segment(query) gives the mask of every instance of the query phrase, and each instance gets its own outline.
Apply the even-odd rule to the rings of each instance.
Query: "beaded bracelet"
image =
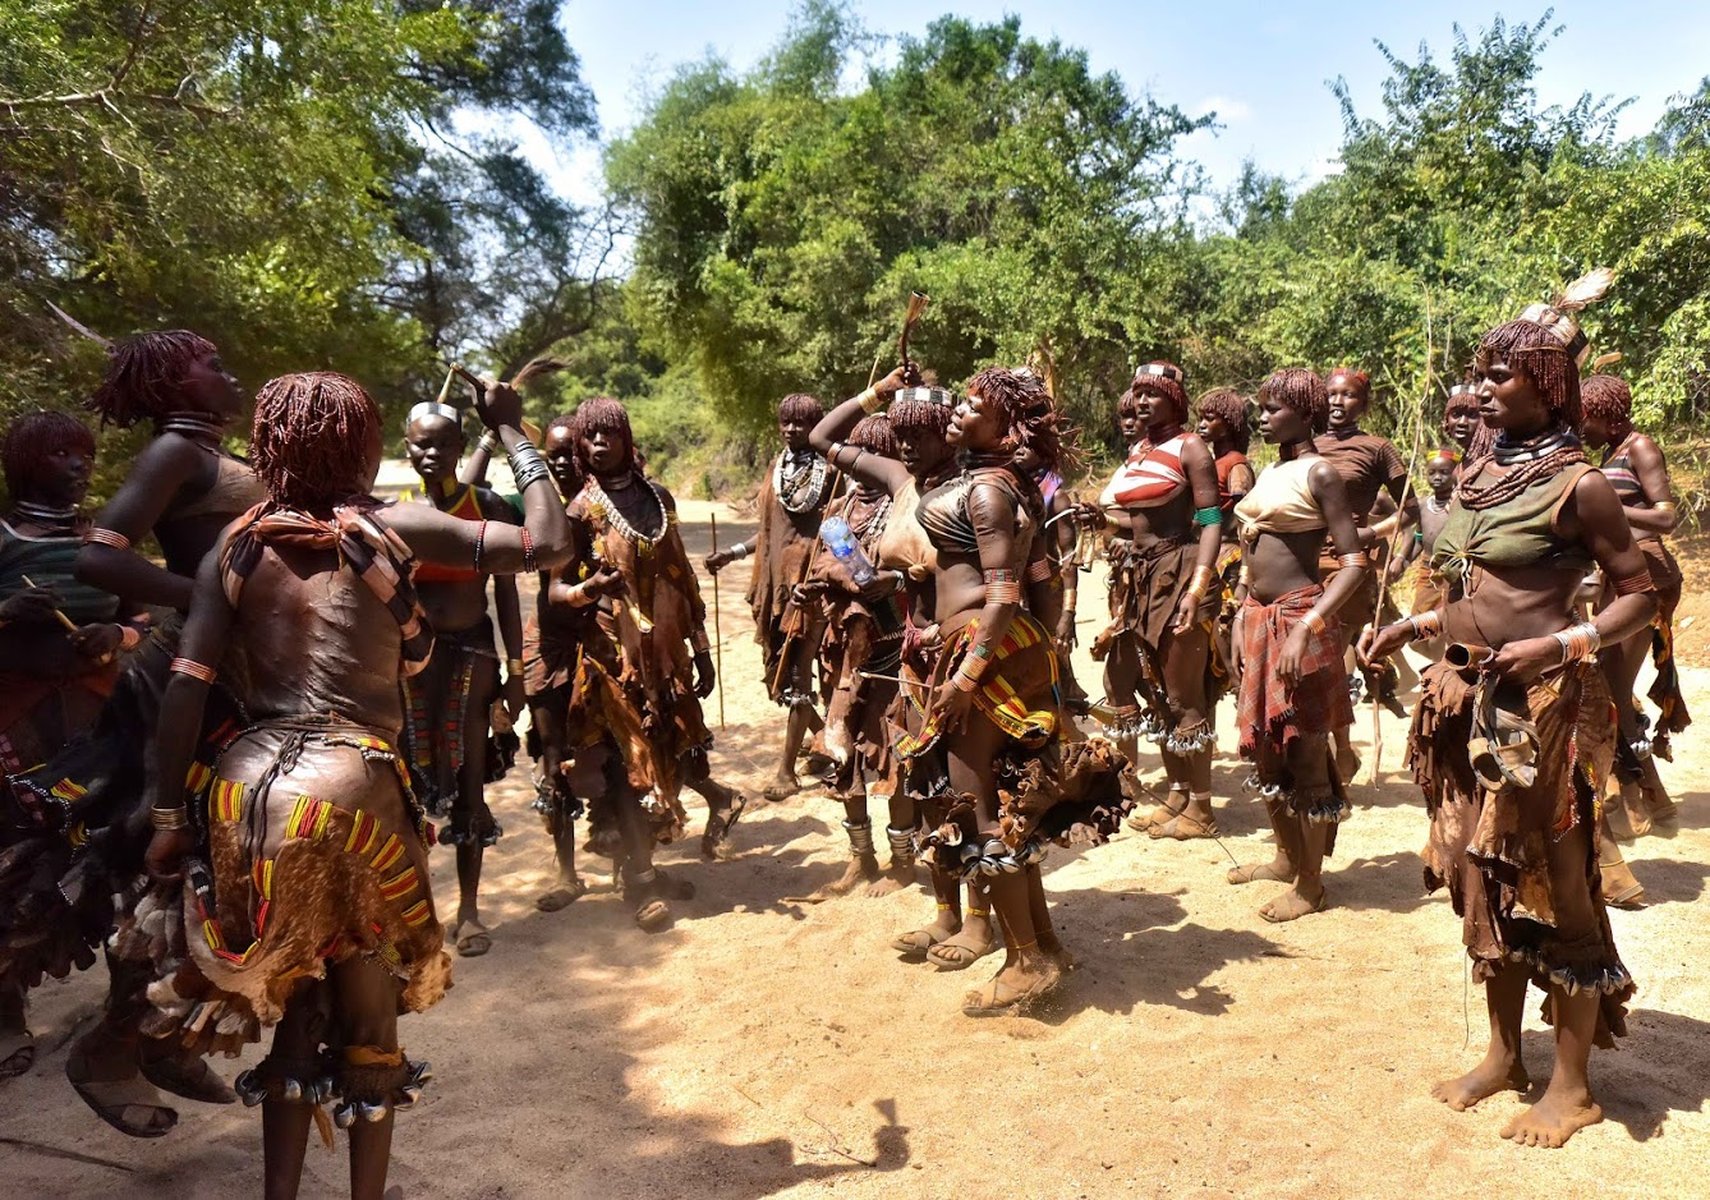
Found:
[[[1223,516],[1221,508],[1215,505],[1196,509],[1193,516],[1194,524],[1201,527],[1220,526],[1223,522]]]
[[[484,519],[478,523],[474,548],[473,563],[473,569],[478,574],[482,573],[482,563],[484,547],[484,541],[487,531],[488,521]]]
[[[523,526],[519,529],[523,553],[523,569],[525,573],[537,571],[537,563],[533,538],[527,527]]]

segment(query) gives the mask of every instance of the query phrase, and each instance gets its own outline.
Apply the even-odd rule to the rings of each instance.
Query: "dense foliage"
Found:
[[[1405,58],[1377,46],[1390,69],[1378,112],[1360,112],[1337,86],[1345,127],[1339,172],[1302,189],[1251,171],[1224,193],[1209,192],[1180,140],[1209,122],[1091,71],[1081,50],[1028,37],[1015,17],[990,25],[947,16],[882,51],[841,4],[806,0],[770,56],[745,72],[713,59],[681,65],[606,157],[610,204],[593,213],[569,206],[499,132],[522,120],[560,141],[592,135],[595,114],[556,0],[0,0],[0,303],[10,335],[0,344],[0,415],[85,395],[100,357],[46,314],[51,299],[102,332],[181,323],[211,334],[251,385],[281,369],[328,365],[352,372],[395,406],[436,386],[441,356],[507,370],[548,347],[570,364],[531,401],[537,416],[601,390],[630,400],[657,462],[746,458],[783,392],[851,393],[890,358],[900,312],[911,289],[935,297],[915,342],[920,359],[954,382],[988,361],[1037,362],[1096,442],[1134,362],[1168,356],[1188,367],[1195,392],[1221,382],[1250,386],[1275,365],[1356,363],[1373,373],[1390,428],[1405,439],[1434,424],[1441,392],[1459,377],[1479,332],[1596,264],[1616,268],[1618,285],[1586,321],[1599,352],[1616,350],[1651,423],[1701,420],[1710,400],[1710,82],[1674,105],[1650,135],[1624,143],[1613,132],[1621,102],[1588,94],[1566,108],[1541,106],[1533,87],[1555,32],[1549,19],[1454,33],[1445,55]]]

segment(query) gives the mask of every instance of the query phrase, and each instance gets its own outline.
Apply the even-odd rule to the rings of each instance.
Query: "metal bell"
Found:
[[[304,1090],[300,1081],[294,1078],[287,1077],[282,1084],[282,1098],[288,1102],[299,1102],[303,1099]]]
[[[258,1079],[254,1069],[249,1069],[242,1072],[234,1081],[234,1088],[245,1107],[255,1107],[264,1102],[267,1097],[268,1089]]]
[[[359,1102],[356,1106],[356,1111],[363,1121],[370,1123],[377,1123],[381,1121],[388,1115],[389,1106],[383,1102],[379,1103],[373,1103]]]
[[[345,1102],[337,1106],[334,1111],[333,1117],[335,1125],[340,1129],[349,1129],[356,1121],[356,1105],[351,1102]]]

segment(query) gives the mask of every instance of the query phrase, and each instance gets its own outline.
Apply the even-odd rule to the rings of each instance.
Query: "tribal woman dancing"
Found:
[[[1111,544],[1111,622],[1093,646],[1094,657],[1105,659],[1105,686],[1120,723],[1115,731],[1125,748],[1142,733],[1158,744],[1168,778],[1167,798],[1142,822],[1154,838],[1192,839],[1214,836],[1218,828],[1211,807],[1211,754],[1215,741],[1211,720],[1217,697],[1211,633],[1222,598],[1216,572],[1223,519],[1218,474],[1210,448],[1197,433],[1186,431],[1189,409],[1184,372],[1172,363],[1152,361],[1136,370],[1130,391],[1143,428],[1143,438],[1105,488],[1098,504],[1083,507],[1088,520],[1099,529],[1111,518],[1128,529],[1128,540]]]
[[[17,418],[6,431],[0,457],[12,506],[0,521],[0,671],[0,774],[14,775],[41,764],[92,727],[120,672],[119,655],[139,646],[148,625],[146,615],[108,593],[77,581],[73,569],[88,522],[78,512],[87,492],[95,456],[95,439],[85,424],[64,413],[36,412]],[[25,1023],[26,980],[13,968],[0,977],[0,1080],[22,1074],[34,1064],[35,1046]],[[0,848],[24,845],[17,866],[34,870],[43,856],[34,853],[46,817],[30,791],[0,791]],[[27,921],[0,919],[0,928],[17,927],[27,941],[39,936]],[[91,951],[78,945],[82,957],[92,962]],[[0,868],[0,882],[12,874]]]
[[[595,630],[589,609],[551,601],[552,573],[540,573],[536,613],[524,629],[525,679],[531,715],[530,752],[538,766],[536,807],[554,844],[557,877],[551,889],[535,900],[539,911],[558,912],[587,891],[575,867],[575,818],[583,813],[583,802],[571,791],[567,773],[572,753],[564,740],[579,648]],[[562,500],[567,504],[579,494],[585,481],[577,456],[573,414],[556,416],[544,430],[542,450]]]
[[[93,963],[93,947],[104,944],[112,982],[102,1020],[74,1044],[65,1071],[77,1094],[108,1124],[133,1137],[161,1137],[178,1118],[156,1088],[202,1102],[231,1103],[236,1095],[199,1059],[138,1040],[152,968],[145,946],[114,932],[116,894],[120,928],[129,922],[140,895],[148,830],[144,804],[145,747],[151,739],[197,569],[224,527],[265,494],[250,468],[221,446],[245,399],[212,343],[190,331],[145,332],[109,345],[107,375],[87,405],[107,423],[126,428],[147,420],[157,433],[137,456],[123,485],[86,531],[75,569],[77,580],[136,604],[179,610],[160,623],[128,659],[89,737],[75,739],[44,765],[11,780],[14,792],[42,813],[41,834],[27,852],[31,879],[22,896],[0,879],[0,895],[16,906],[0,914],[0,926],[22,916],[35,937],[0,929],[0,971],[29,983]],[[227,681],[211,695],[196,764],[201,771],[240,725],[243,663],[235,654],[222,665]],[[164,567],[131,547],[152,535],[163,554]]]
[[[428,828],[396,744],[403,721],[399,678],[425,666],[433,639],[410,580],[414,561],[508,573],[558,564],[568,552],[568,527],[540,456],[519,432],[520,400],[509,386],[489,382],[476,408],[505,445],[525,508],[525,524],[463,520],[425,504],[383,507],[369,494],[383,453],[379,411],[363,389],[342,375],[317,373],[276,378],[258,393],[251,451],[269,497],[228,528],[198,574],[194,600],[163,702],[151,791],[150,875],[170,888],[180,879],[187,915],[151,1000],[158,1006],[154,1034],[195,1050],[235,1052],[265,1025],[277,1025],[268,1055],[236,1082],[246,1102],[262,1104],[266,1195],[296,1195],[312,1117],[327,1131],[321,1104],[337,1099],[334,1121],[351,1132],[350,1183],[352,1197],[379,1198],[384,1190],[395,1109],[412,1105],[428,1075],[398,1044],[398,1014],[432,1006],[449,983],[449,965],[428,884]],[[187,803],[184,787],[208,690],[228,641],[247,649],[251,725],[221,755],[207,790]]]
[[[808,585],[826,616],[826,636],[821,648],[821,670],[834,686],[827,710],[824,746],[834,768],[834,791],[844,808],[844,827],[850,841],[851,859],[845,874],[806,899],[813,902],[847,894],[864,884],[870,897],[888,894],[915,882],[913,853],[893,857],[889,872],[880,872],[869,813],[869,787],[891,813],[897,784],[886,716],[897,696],[904,625],[901,603],[906,597],[903,572],[893,569],[863,586],[855,582],[846,563],[833,553],[818,554]],[[870,564],[879,561],[879,544],[895,503],[890,492],[869,477],[854,475],[856,487],[826,509],[826,520],[836,517],[845,521]],[[897,464],[897,442],[885,414],[866,415],[848,435],[847,444],[829,447],[830,456],[858,461],[867,456]]]
[[[1598,874],[1597,796],[1611,766],[1617,729],[1604,676],[1591,661],[1597,650],[1640,633],[1655,613],[1655,585],[1610,481],[1586,460],[1574,430],[1580,419],[1579,355],[1585,340],[1570,318],[1554,308],[1541,306],[1483,336],[1476,357],[1484,420],[1500,432],[1493,455],[1467,463],[1431,560],[1453,588],[1446,608],[1384,628],[1361,647],[1368,660],[1390,653],[1409,640],[1442,633],[1451,644],[1444,660],[1427,669],[1410,739],[1410,760],[1432,820],[1424,864],[1427,887],[1448,886],[1477,981],[1484,984],[1492,1038],[1485,1059],[1466,1075],[1436,1085],[1433,1095],[1460,1111],[1499,1091],[1531,1086],[1521,1058],[1521,1027],[1528,981],[1546,992],[1545,1017],[1555,1028],[1555,1069],[1542,1099],[1507,1124],[1502,1135],[1525,1145],[1556,1147],[1601,1118],[1587,1076],[1590,1049],[1624,1033],[1624,1006],[1634,987],[1614,945]],[[1570,624],[1573,601],[1591,564],[1600,565],[1614,595],[1593,622]]]
[[[1672,760],[1671,738],[1690,724],[1673,651],[1673,615],[1682,594],[1682,571],[1663,538],[1679,524],[1668,469],[1661,449],[1652,438],[1632,428],[1630,388],[1622,379],[1606,375],[1593,375],[1582,381],[1583,437],[1588,447],[1604,450],[1601,468],[1621,501],[1656,588],[1658,611],[1644,637],[1604,646],[1598,656],[1620,715],[1620,739],[1616,747],[1614,773],[1619,785],[1619,802],[1608,807],[1607,814],[1615,835],[1626,841],[1648,832],[1653,822],[1675,821],[1678,810],[1661,782],[1654,759]],[[1659,711],[1656,734],[1648,736],[1634,688],[1648,646],[1657,673],[1647,695]],[[1607,583],[1600,599],[1600,608],[1615,598]]]
[[[1066,829],[1059,806],[1072,793],[1059,735],[1063,716],[1056,688],[1056,660],[1049,633],[1062,600],[1042,535],[1043,503],[1031,479],[1016,467],[1017,452],[1030,448],[1049,469],[1059,463],[1058,417],[1040,379],[1028,372],[992,367],[975,374],[948,427],[948,440],[961,452],[962,474],[920,497],[914,516],[939,556],[935,612],[943,650],[934,668],[927,712],[920,734],[898,742],[901,757],[918,759],[942,747],[951,806],[943,822],[923,838],[935,860],[949,859],[965,875],[984,875],[1005,940],[1006,961],[995,978],[966,996],[962,1011],[975,1017],[1023,1010],[1055,989],[1072,962],[1052,928],[1038,865],[1053,829]],[[1106,741],[1076,746],[1102,748],[1102,761],[1087,752],[1080,762],[1101,767],[1109,792],[1115,793],[1115,760]],[[1106,807],[1100,837],[1122,810]],[[1022,609],[1024,589],[1033,611]]]
[[[812,444],[856,482],[879,487],[893,500],[878,546],[879,575],[869,592],[876,596],[885,588],[903,588],[906,607],[900,669],[901,684],[888,721],[891,742],[922,732],[928,685],[943,647],[936,618],[939,556],[915,517],[920,496],[957,476],[956,451],[946,437],[956,398],[947,388],[904,385],[919,376],[901,366],[866,391],[835,408],[811,431]],[[997,948],[985,886],[976,877],[968,880],[968,904],[964,913],[961,874],[935,858],[929,862],[937,906],[932,922],[894,938],[890,944],[907,961],[928,961],[945,970],[963,970]],[[892,796],[887,831],[893,876],[913,875],[916,860],[915,837],[918,823],[935,829],[946,810],[942,764],[925,755],[922,760],[897,762],[898,784]],[[898,449],[898,462],[861,453],[841,442],[865,415],[893,397],[888,416]]]
[[[686,817],[678,796],[685,785],[706,797],[710,814],[701,846],[703,857],[717,857],[742,807],[742,794],[711,779],[708,753],[713,742],[699,703],[716,685],[703,599],[678,529],[674,499],[666,489],[644,475],[637,461],[628,413],[618,401],[598,396],[578,406],[573,427],[585,484],[569,508],[574,553],[550,587],[550,604],[592,609],[592,620],[575,669],[564,729],[571,791],[590,803],[591,846],[614,859],[641,930],[660,933],[674,921],[669,901],[689,899],[693,886],[669,879],[652,862],[654,843],[672,841],[681,831]]]
[[[434,651],[423,669],[402,679],[404,711],[403,750],[414,774],[417,796],[432,817],[450,815],[437,840],[455,848],[459,893],[457,916],[448,933],[461,957],[481,956],[491,949],[491,934],[479,917],[479,890],[485,848],[495,843],[502,832],[484,797],[484,784],[502,778],[514,758],[514,741],[509,753],[491,737],[490,712],[500,695],[511,719],[520,716],[524,701],[520,605],[514,576],[485,572],[479,554],[473,566],[421,563],[414,576],[418,597],[434,634]],[[457,471],[466,443],[458,408],[429,400],[411,408],[406,425],[406,450],[422,485],[420,493],[405,493],[404,502],[430,505],[451,517],[475,524],[518,522],[517,511],[489,488],[458,482]],[[488,581],[507,658],[502,686],[491,619],[488,615]]]
[[[824,416],[824,407],[815,396],[794,393],[781,400],[776,418],[785,446],[762,485],[758,501],[759,528],[754,538],[708,556],[704,566],[715,574],[731,561],[752,555],[755,559],[747,597],[753,612],[770,697],[789,711],[785,737],[776,775],[763,791],[766,800],[781,800],[801,790],[794,767],[809,734],[821,731],[824,722],[815,706],[814,669],[824,618],[800,593],[815,555],[821,515],[832,494],[833,481],[825,459],[809,445],[809,433]]]
[[[1291,890],[1263,905],[1259,915],[1276,924],[1317,912],[1326,904],[1321,865],[1333,850],[1337,827],[1350,811],[1342,780],[1329,748],[1329,737],[1353,722],[1338,613],[1365,584],[1366,560],[1341,476],[1316,450],[1313,431],[1322,426],[1327,405],[1326,385],[1315,372],[1286,368],[1270,375],[1258,389],[1261,434],[1279,448],[1279,461],[1266,469],[1236,508],[1243,544],[1244,598],[1233,635],[1240,687],[1237,708],[1241,755],[1250,760],[1277,842],[1277,854],[1271,862],[1236,866],[1227,875],[1233,885],[1266,880],[1292,883]],[[1323,583],[1320,564],[1326,545],[1334,550],[1339,570]]]

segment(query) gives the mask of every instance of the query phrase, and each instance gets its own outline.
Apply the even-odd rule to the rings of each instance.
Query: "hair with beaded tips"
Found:
[[[1250,405],[1248,399],[1235,389],[1226,387],[1212,389],[1200,397],[1198,407],[1199,417],[1221,419],[1228,430],[1231,444],[1236,451],[1245,454],[1250,446],[1251,428]]]
[[[18,416],[8,427],[0,451],[0,464],[8,492],[14,502],[22,499],[36,488],[46,474],[48,455],[73,450],[80,450],[93,458],[96,448],[94,436],[87,426],[69,414],[43,411]]]
[[[1174,364],[1163,360],[1158,360],[1144,365],[1135,373],[1129,390],[1134,396],[1147,395],[1167,400],[1175,406],[1176,420],[1186,422],[1190,412],[1188,396],[1181,380],[1170,375],[1152,373],[1151,368],[1163,368],[1185,379],[1185,373]]]
[[[898,454],[896,441],[890,420],[884,413],[867,415],[859,421],[848,436],[847,444],[873,454],[889,458],[896,458]]]
[[[1551,413],[1572,429],[1577,430],[1581,422],[1581,396],[1578,364],[1559,336],[1548,327],[1531,320],[1520,319],[1505,323],[1486,333],[1480,341],[1475,355],[1475,369],[1481,378],[1495,361],[1501,361],[1522,374],[1536,386]]]
[[[189,330],[143,332],[114,342],[108,352],[109,360],[105,378],[87,403],[87,408],[100,415],[102,423],[127,428],[144,419],[159,421],[183,405],[179,391],[191,365],[200,357],[218,353],[213,343]]]
[[[572,429],[576,440],[576,460],[584,475],[593,473],[585,454],[583,440],[596,432],[622,434],[626,449],[626,468],[637,471],[642,470],[642,463],[637,453],[629,414],[621,402],[611,397],[599,396],[583,401],[573,415]]]
[[[1009,450],[1031,449],[1036,455],[1045,469],[1060,470],[1063,451],[1060,436],[1060,417],[1042,379],[1032,373],[993,365],[980,371],[968,381],[966,392],[971,396],[976,394],[997,405],[1005,425],[1004,442]]]
[[[379,440],[380,414],[372,398],[356,381],[335,372],[309,372],[282,376],[269,381],[256,395],[250,450],[253,467],[275,503],[313,512],[368,495],[371,449]]]
[[[1617,376],[1596,374],[1585,378],[1580,384],[1582,419],[1597,417],[1603,419],[1614,445],[1624,441],[1633,429],[1631,414],[1632,399],[1629,385]]]
[[[816,424],[825,414],[823,403],[814,395],[803,393],[794,393],[784,397],[779,403],[778,414],[780,420],[802,421]]]
[[[1259,387],[1258,395],[1261,403],[1269,397],[1305,417],[1314,432],[1322,432],[1328,425],[1328,395],[1325,381],[1315,372],[1302,368],[1282,368],[1269,375]]]

